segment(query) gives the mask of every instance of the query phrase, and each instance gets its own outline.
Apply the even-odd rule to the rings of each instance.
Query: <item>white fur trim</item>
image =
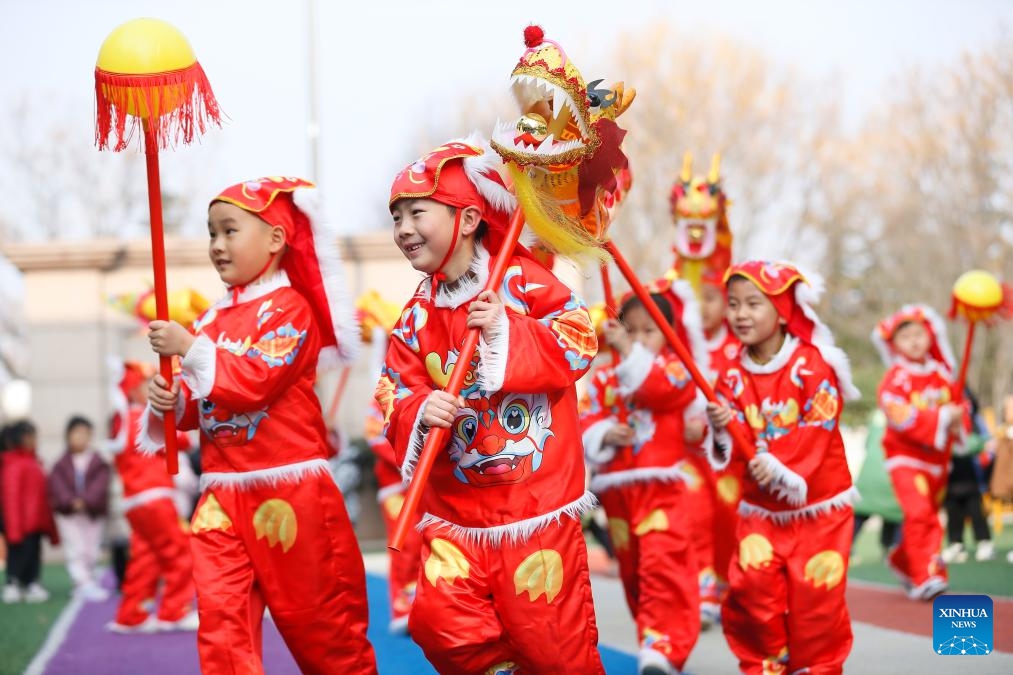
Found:
[[[125,374],[125,365],[122,359],[109,355],[107,359],[107,375],[109,379],[109,401],[114,413],[118,415],[121,421],[120,427],[115,437],[107,440],[101,447],[103,454],[114,455],[121,453],[125,449],[128,434],[129,416],[129,402],[119,385]]]
[[[773,520],[776,524],[785,524],[789,522],[807,517],[812,517],[851,505],[857,501],[860,495],[855,487],[849,487],[848,489],[828,499],[798,509],[779,511],[774,511],[755,505],[743,500],[739,504],[739,514],[743,516],[757,516]]]
[[[494,209],[501,212],[512,213],[517,207],[516,198],[505,186],[487,177],[487,173],[493,173],[498,175],[502,178],[501,170],[503,166],[502,161],[497,153],[493,151],[487,139],[477,132],[472,132],[468,137],[457,141],[479,148],[484,152],[480,155],[464,158],[462,163],[466,175],[479,192]]]
[[[929,463],[909,456],[899,455],[887,459],[884,465],[888,471],[902,467],[911,468],[926,472],[937,478],[941,476],[943,471],[943,467],[939,465]]]
[[[484,246],[479,243],[475,245],[475,254],[467,273],[453,282],[444,281],[438,286],[434,303],[437,307],[446,308],[456,308],[476,297],[485,286],[489,276],[489,268],[491,256]],[[432,283],[432,277],[427,277],[420,286],[416,294],[427,298],[431,295]]]
[[[835,345],[834,338],[828,327],[820,320],[813,307],[818,301],[824,288],[822,276],[804,271],[795,265],[806,279],[807,283],[798,283],[794,285],[796,302],[805,316],[814,325],[812,342],[827,363],[834,371],[837,376],[839,386],[842,393],[842,398],[846,401],[859,399],[862,395],[853,384],[849,360],[845,352]]]
[[[157,487],[144,490],[128,498],[123,499],[120,506],[122,514],[125,514],[133,509],[161,499],[168,499],[172,500],[175,496],[175,489],[167,487]]]
[[[952,372],[955,367],[955,360],[948,341],[946,325],[941,316],[932,308],[927,305],[919,303],[911,303],[901,307],[895,314],[921,312],[928,322],[930,331],[943,359],[947,368]],[[877,350],[884,365],[889,367],[902,358],[892,348],[890,343],[882,338],[877,327],[872,330],[871,339]]]
[[[690,405],[684,410],[683,418],[686,422],[698,420],[703,420],[706,424],[707,418],[706,413],[706,409],[708,401],[701,391],[698,388],[696,394]]]
[[[675,464],[667,467],[646,467],[614,472],[602,473],[597,475],[591,480],[589,488],[593,493],[600,494],[608,490],[636,483],[659,482],[669,482],[682,481],[688,483],[693,482],[693,476],[684,471],[685,461],[680,461]]]
[[[480,336],[479,345],[479,353],[480,357],[477,369],[477,382],[481,389],[489,393],[498,392],[503,386],[509,353],[509,321],[504,305],[498,305],[499,310],[494,327],[490,331],[490,339],[487,343],[484,333]]]
[[[925,376],[925,375],[938,374],[947,379],[951,378],[951,371],[943,364],[929,356],[923,363],[918,363],[910,361],[899,356],[894,359],[894,365],[898,365],[906,371],[914,375]]]
[[[949,436],[948,429],[954,418],[954,409],[947,405],[940,407],[937,416],[937,421],[933,444],[935,449],[939,451],[946,451]]]
[[[137,433],[136,450],[142,454],[150,456],[156,454],[164,449],[165,445],[164,422],[162,414],[151,407],[150,401],[137,421]],[[182,397],[178,397],[176,405],[176,420],[180,419],[185,411],[185,402]]]
[[[770,361],[764,364],[760,364],[753,360],[749,353],[749,349],[743,349],[740,358],[740,362],[744,369],[753,374],[769,374],[777,372],[786,366],[798,347],[799,343],[799,339],[789,334],[785,334],[785,339],[780,348]]]
[[[328,460],[320,459],[313,459],[296,463],[263,469],[241,472],[207,472],[202,474],[200,478],[200,491],[211,488],[232,487],[241,489],[265,486],[274,487],[282,483],[297,483],[305,477],[312,475],[330,475]]]
[[[337,233],[326,224],[322,215],[318,190],[296,189],[292,195],[294,204],[308,217],[311,225],[315,251],[319,265],[333,330],[337,343],[337,347],[326,347],[321,350],[318,360],[318,369],[332,369],[340,365],[348,365],[355,361],[361,345],[359,326],[355,318],[354,304],[347,288],[343,263],[337,244]]]
[[[712,468],[716,471],[721,471],[727,468],[730,462],[734,443],[731,436],[726,429],[715,430],[709,424],[703,445],[704,454]]]
[[[404,481],[409,482],[414,472],[415,467],[425,443],[426,435],[422,432],[421,427],[425,404],[424,402],[419,408],[408,443],[406,450],[406,454],[401,466],[401,474]]]
[[[452,537],[472,545],[491,547],[499,546],[504,540],[509,544],[523,543],[531,536],[553,523],[559,523],[562,518],[578,518],[584,513],[596,507],[599,503],[592,493],[586,491],[580,498],[549,513],[509,524],[486,528],[461,526],[429,513],[424,514],[418,525],[419,530],[433,526],[446,532]]]
[[[394,484],[381,488],[377,492],[377,502],[381,504],[390,497],[397,494],[403,494],[406,490],[406,486],[403,484]]]
[[[672,291],[683,304],[683,311],[681,316],[676,318],[683,324],[690,341],[689,348],[696,366],[708,381],[712,380],[714,376],[710,366],[710,351],[703,328],[701,311],[696,293],[688,281],[679,279],[673,282],[671,287]]]
[[[200,334],[196,339],[181,361],[181,377],[190,389],[194,400],[207,398],[213,390],[216,372],[216,344],[206,335]]]
[[[765,464],[774,474],[774,478],[768,486],[768,490],[778,499],[784,501],[793,506],[799,506],[806,503],[807,497],[807,485],[804,479],[785,465],[776,457],[769,452],[757,452],[756,458]]]
[[[599,466],[608,462],[614,458],[616,449],[613,445],[604,443],[604,437],[610,429],[617,425],[617,418],[612,417],[595,422],[582,433],[582,439],[585,460],[593,466]]]
[[[711,338],[705,338],[705,344],[708,352],[716,351],[724,342],[727,337],[728,331],[726,324],[722,322],[717,330]]]
[[[634,342],[630,351],[615,368],[615,373],[619,383],[618,392],[621,396],[629,396],[639,389],[650,374],[657,357],[638,342]]]
[[[287,273],[282,270],[271,276],[259,279],[248,285],[242,290],[234,300],[231,290],[227,290],[226,294],[213,304],[213,309],[222,309],[252,301],[260,298],[278,289],[291,286]]]

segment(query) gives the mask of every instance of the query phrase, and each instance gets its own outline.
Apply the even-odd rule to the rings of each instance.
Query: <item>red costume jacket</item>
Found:
[[[820,513],[852,502],[856,495],[846,461],[839,425],[842,403],[837,376],[816,348],[788,335],[780,351],[768,364],[756,365],[742,348],[737,364],[730,367],[718,378],[716,393],[732,407],[734,415],[732,423],[745,426],[745,434],[755,439],[759,452],[769,452],[774,461],[776,481],[764,491],[754,479],[744,479],[740,513],[756,514],[782,521],[796,516]],[[731,453],[737,453],[728,434],[718,433],[713,454],[721,454],[720,460],[712,462],[720,469],[727,465]]]
[[[685,455],[684,429],[684,411],[694,399],[697,390],[690,376],[674,352],[666,348],[657,357],[636,343],[628,356],[617,366],[601,368],[592,377],[587,393],[588,404],[581,418],[585,456],[597,473],[591,484],[592,491],[598,492],[622,485],[653,480],[671,480],[684,478],[681,465]],[[603,444],[603,437],[617,422],[618,409],[622,404],[628,411],[628,422],[635,432],[634,445],[621,448]]]
[[[594,503],[593,497],[584,493],[584,471],[578,426],[575,383],[588,368],[598,345],[585,303],[535,260],[514,256],[499,292],[506,308],[492,341],[481,340],[478,353],[469,357],[477,367],[462,393],[466,403],[454,422],[449,445],[433,466],[424,500],[424,522],[441,523],[462,534],[497,543],[504,535],[520,539],[564,515],[580,513]],[[385,414],[386,433],[405,476],[410,476],[425,436],[419,424],[423,403],[434,388],[445,384],[467,332],[467,306],[484,285],[489,274],[489,255],[480,245],[469,276],[453,285],[441,284],[434,295],[429,278],[423,281],[393,330],[376,397]]]
[[[930,358],[920,365],[898,358],[886,373],[878,389],[878,402],[887,419],[887,426],[882,441],[888,469],[899,465],[924,470],[939,478],[949,465],[947,450],[947,428],[951,421],[948,412],[941,407],[952,400],[951,391],[952,375],[945,365]]]
[[[331,455],[314,385],[320,338],[310,306],[304,297],[290,287],[287,276],[282,272],[266,282],[248,287],[234,302],[230,295],[215,305],[193,324],[198,337],[182,362],[181,403],[177,410],[179,429],[201,428],[201,489],[219,485],[241,486],[297,479],[301,474],[328,472],[327,458]],[[142,448],[155,449],[162,447],[161,424],[149,425],[153,412],[142,418]]]
[[[20,448],[14,448],[0,453],[0,496],[2,496],[2,509],[4,534],[10,544],[20,544],[26,536],[35,533],[45,533],[54,545],[59,543],[59,538],[48,500],[46,475],[34,451]]]

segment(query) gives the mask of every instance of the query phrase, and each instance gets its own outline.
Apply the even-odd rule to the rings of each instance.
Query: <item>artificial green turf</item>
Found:
[[[1007,552],[1013,549],[1013,528],[1007,526],[999,536],[994,538],[996,553],[994,560],[978,562],[974,560],[974,544],[971,538],[966,539],[965,545],[969,550],[968,562],[948,565],[950,593],[986,594],[993,597],[1002,596],[1013,597],[1013,565],[1006,560]],[[883,553],[879,543],[879,531],[869,523],[860,534],[853,549],[848,578],[888,584],[900,587],[900,583],[883,561]]]
[[[0,675],[17,675],[23,672],[42,645],[52,625],[70,599],[72,584],[64,566],[55,563],[43,566],[41,582],[52,595],[46,603],[32,604],[21,603],[8,605],[0,603]]]

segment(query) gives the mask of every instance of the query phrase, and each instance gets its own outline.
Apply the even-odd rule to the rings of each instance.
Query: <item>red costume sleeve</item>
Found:
[[[919,392],[913,390],[910,378],[902,367],[894,365],[886,374],[877,392],[878,405],[884,412],[888,428],[904,442],[942,451],[946,447],[949,419],[943,408],[935,406],[917,406],[913,399]]]
[[[632,393],[634,407],[657,411],[669,411],[686,409],[693,401],[696,394],[696,388],[688,372],[675,354],[667,350],[664,353],[654,358],[647,376]]]
[[[421,359],[420,354],[413,351],[399,336],[404,329],[402,317],[395,327],[375,394],[375,398],[384,416],[384,433],[393,449],[396,462],[400,466],[407,455],[409,442],[417,443],[420,439],[420,434],[412,438],[423,404],[428,396],[434,389],[434,384]]]
[[[314,367],[306,359],[315,359],[318,350],[305,348],[319,340],[311,309],[305,299],[293,291],[275,298],[275,307],[262,308],[258,318],[257,334],[247,337],[243,343],[215,345],[207,335],[201,334],[182,361],[183,377],[190,388],[198,393],[199,398],[207,398],[234,412],[253,412],[269,406],[309,367]]]
[[[597,339],[585,304],[550,272],[536,263],[525,262],[509,268],[500,294],[506,305],[506,319],[488,344],[483,344],[478,382],[488,391],[506,391],[520,393],[541,393],[565,388],[574,384],[589,369],[591,360],[597,352]]]

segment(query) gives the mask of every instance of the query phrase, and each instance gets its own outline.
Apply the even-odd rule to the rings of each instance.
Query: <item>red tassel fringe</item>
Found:
[[[100,150],[122,151],[131,143],[139,126],[147,126],[153,130],[159,150],[179,144],[189,144],[212,124],[220,127],[222,114],[206,76],[199,63],[195,62],[192,66],[179,70],[149,75],[127,75],[111,73],[95,68],[96,111],[95,142]],[[136,134],[143,148],[143,134]]]

